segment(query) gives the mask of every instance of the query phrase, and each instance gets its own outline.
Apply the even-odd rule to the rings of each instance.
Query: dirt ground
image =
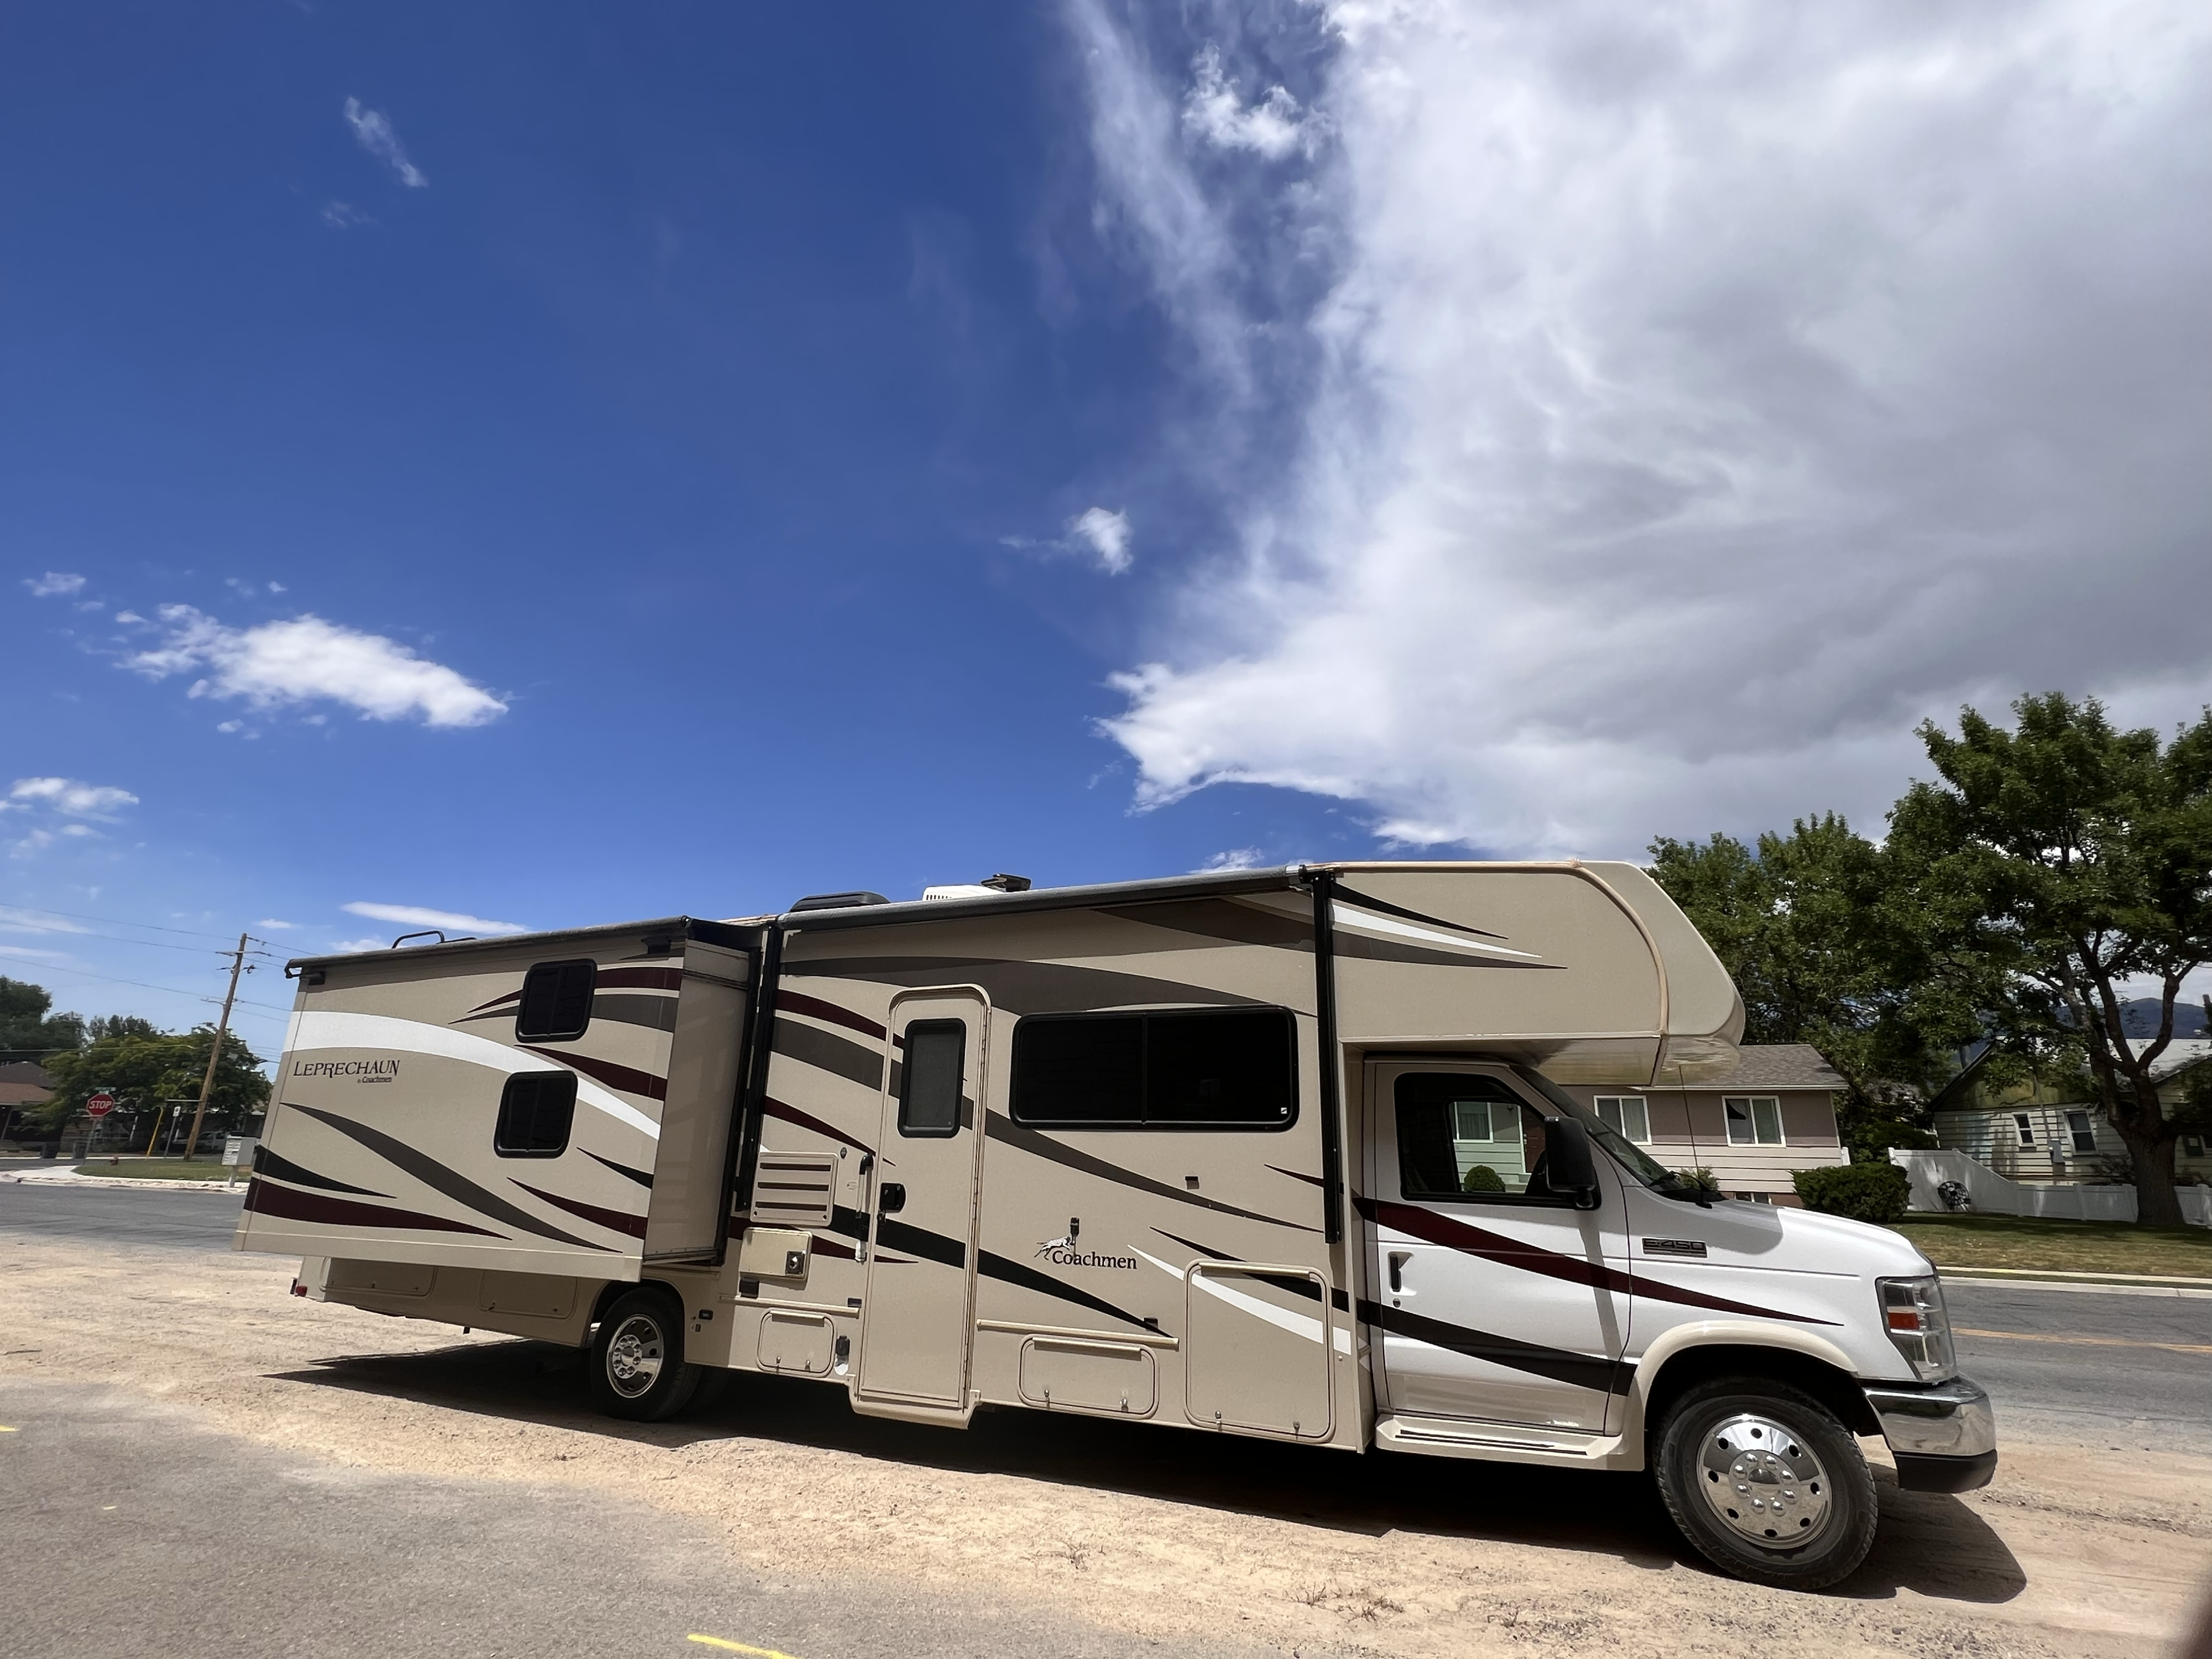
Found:
[[[1035,1602],[1169,1644],[1200,1635],[1304,1654],[1732,1655],[1815,1644],[1826,1654],[2148,1656],[2167,1650],[2212,1577],[2212,1460],[2007,1438],[1996,1483],[1966,1498],[1903,1493],[1880,1468],[1884,1520],[1875,1553],[1852,1582],[1820,1596],[1768,1592],[1711,1573],[1674,1539],[1642,1477],[1573,1474],[1462,1462],[1334,1453],[1036,1413],[985,1413],[966,1434],[854,1418],[839,1392],[812,1384],[740,1377],[690,1420],[649,1427],[611,1424],[590,1412],[571,1360],[544,1346],[289,1297],[289,1264],[260,1257],[0,1240],[0,1377],[106,1384],[234,1436],[377,1471],[601,1489],[707,1522],[749,1569],[832,1583],[902,1576],[1004,1607]]]

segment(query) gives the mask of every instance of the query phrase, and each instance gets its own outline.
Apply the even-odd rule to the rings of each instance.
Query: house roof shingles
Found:
[[[1721,1077],[1703,1079],[1684,1086],[1694,1091],[1728,1091],[1795,1089],[1841,1091],[1849,1086],[1811,1045],[1798,1043],[1741,1046],[1736,1067]]]

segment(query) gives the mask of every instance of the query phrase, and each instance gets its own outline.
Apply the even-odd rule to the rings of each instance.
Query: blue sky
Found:
[[[1832,805],[1874,820],[1912,771],[1914,720],[2057,684],[2157,725],[2191,715],[2207,696],[2206,611],[2162,602],[2203,558],[2205,361],[2207,27],[2189,6],[1837,7],[1815,30],[1740,7],[1218,7],[378,6],[16,6],[0,32],[0,518],[8,630],[0,972],[42,980],[66,1006],[188,1022],[217,982],[210,936],[249,928],[281,956],[404,931],[350,904],[544,927],[676,912],[733,915],[853,885],[900,896],[1005,868],[1055,883],[1378,852],[1633,854],[1654,835],[1754,830]],[[241,1029],[266,1048],[283,988],[261,985]]]

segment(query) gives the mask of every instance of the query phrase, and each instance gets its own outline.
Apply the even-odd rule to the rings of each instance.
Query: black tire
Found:
[[[1771,1379],[1735,1376],[1694,1385],[1670,1406],[1652,1441],[1652,1472],[1670,1516],[1685,1537],[1701,1554],[1732,1576],[1778,1588],[1813,1590],[1831,1586],[1856,1571],[1872,1547],[1879,1516],[1874,1482],[1855,1438],[1828,1408],[1800,1389]]]
[[[589,1376],[593,1398],[602,1411],[617,1418],[641,1422],[662,1421],[675,1415],[690,1404],[702,1381],[702,1368],[684,1363],[684,1310],[672,1295],[658,1288],[641,1287],[621,1295],[605,1312],[592,1345]]]

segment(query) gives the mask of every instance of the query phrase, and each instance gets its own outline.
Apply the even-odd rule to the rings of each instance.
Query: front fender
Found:
[[[1642,1468],[1647,1404],[1666,1365],[1688,1351],[1723,1346],[1787,1353],[1830,1366],[1845,1379],[1854,1378],[1856,1370],[1850,1356],[1836,1343],[1812,1331],[1765,1322],[1731,1320],[1686,1321],[1668,1329],[1638,1358],[1623,1406],[1621,1456],[1634,1458],[1613,1467]]]

